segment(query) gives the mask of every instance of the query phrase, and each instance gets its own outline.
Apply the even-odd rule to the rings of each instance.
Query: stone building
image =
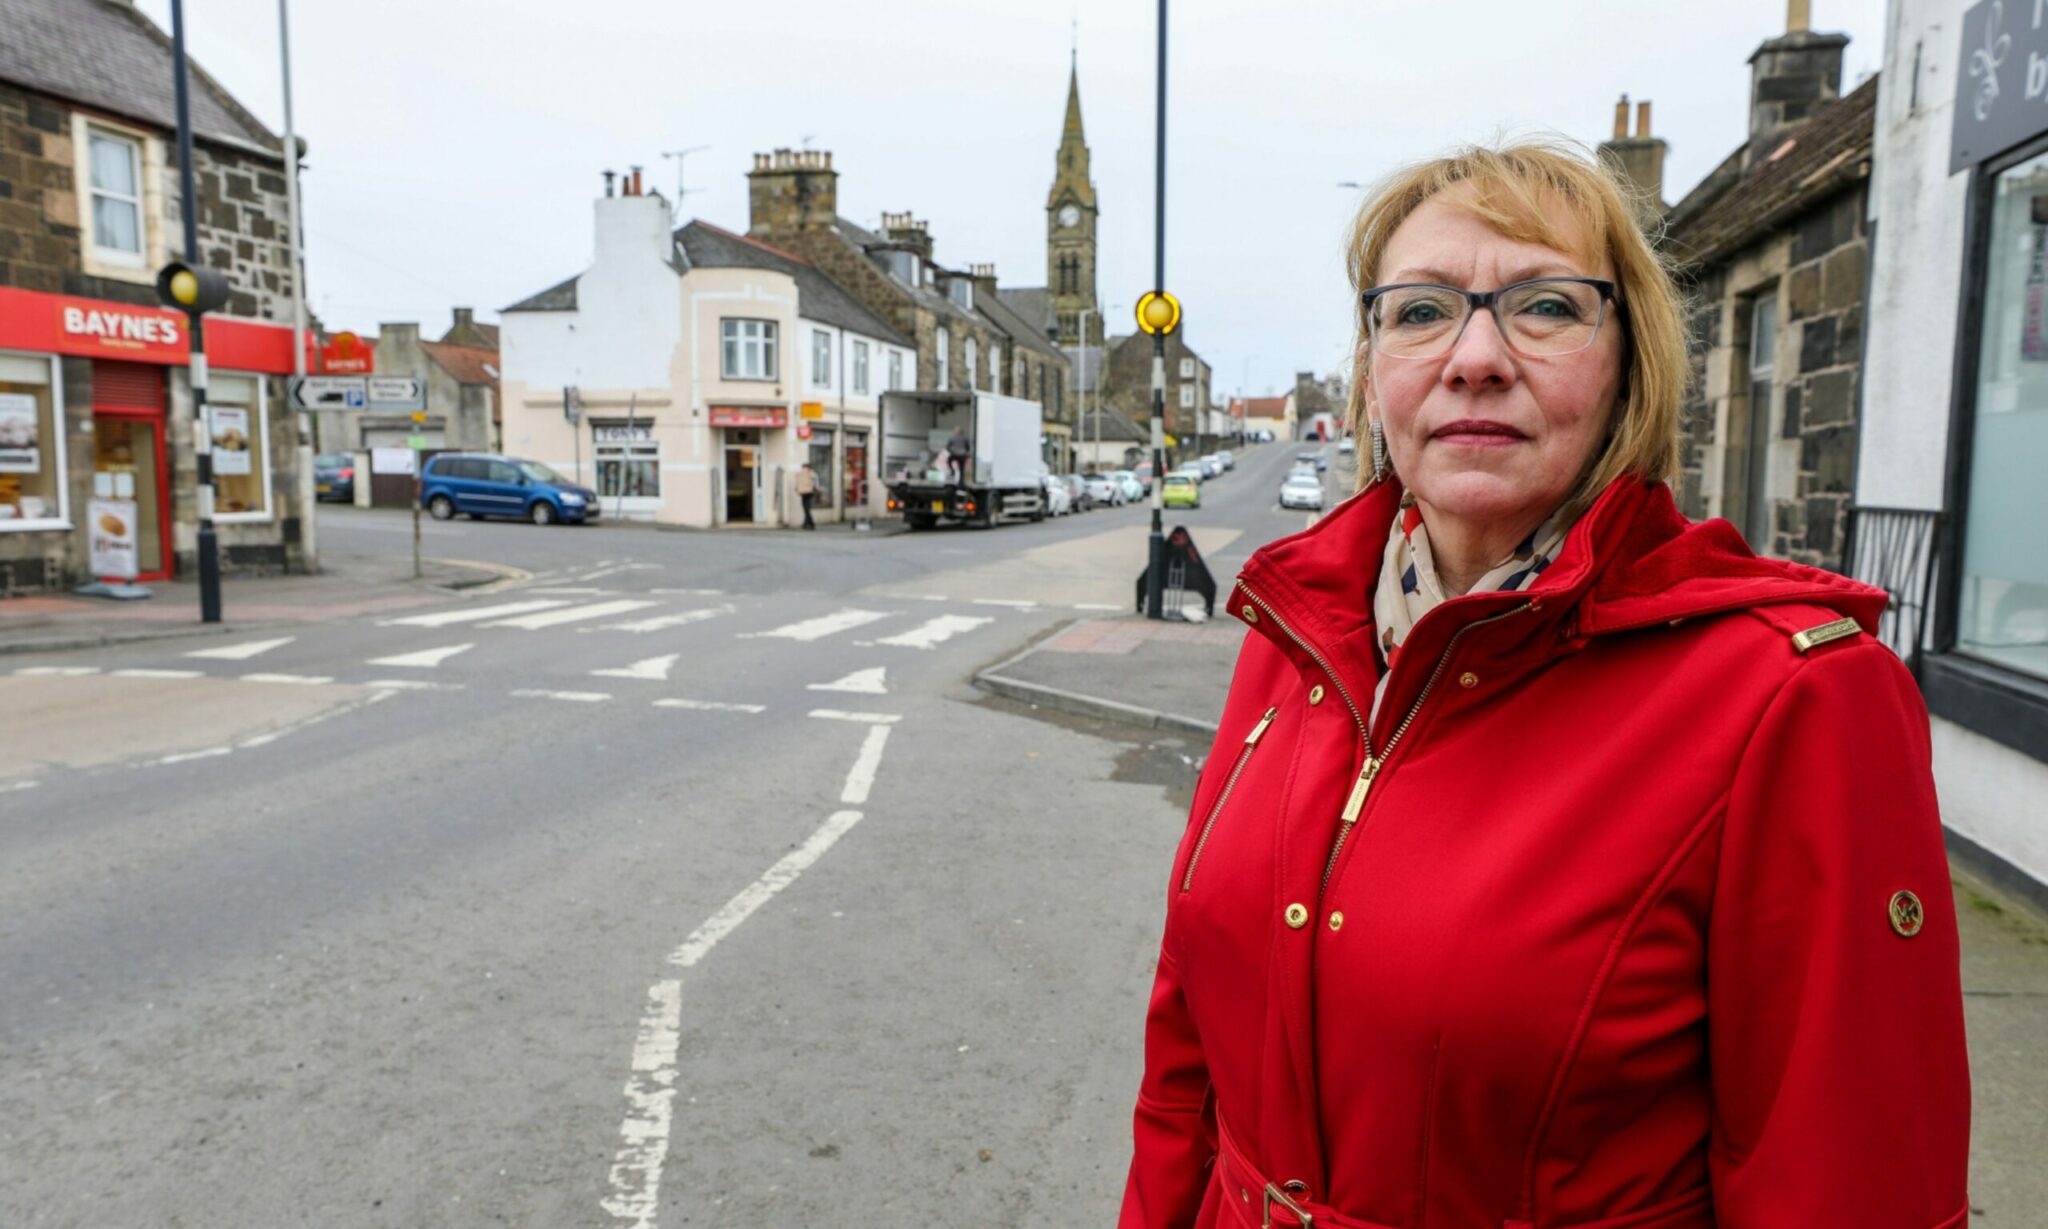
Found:
[[[185,316],[156,307],[155,274],[184,249],[170,39],[133,5],[95,0],[0,0],[0,422],[0,594],[69,585],[89,579],[89,500],[112,500],[127,509],[139,579],[165,579],[195,570],[199,503]],[[310,569],[311,478],[296,416],[287,411],[282,376],[293,369],[285,166],[281,142],[204,71],[191,66],[191,97],[199,259],[227,275],[232,293],[224,310],[205,319],[216,477],[215,514],[223,566],[228,572]]]
[[[1843,97],[1839,82],[1846,36],[1806,30],[1803,3],[1794,0],[1788,32],[1764,42],[1753,55],[1749,138],[1663,217],[1663,241],[1691,291],[1691,385],[1685,409],[1680,504],[1691,517],[1724,516],[1738,526],[1757,552],[1833,569],[1841,566],[1857,443],[1868,240],[1865,218],[1877,82],[1870,80]],[[1648,104],[1643,104],[1634,136],[1624,132],[1625,109],[1605,150],[1639,175],[1661,176],[1661,147],[1648,157]],[[1646,201],[1661,199],[1661,181],[1638,179]]]
[[[783,151],[758,154],[749,176],[749,236],[804,258],[902,336],[912,339],[917,354],[915,388],[998,391],[1040,403],[1045,422],[1071,430],[1069,363],[1065,354],[1018,342],[1015,332],[1030,330],[1030,318],[981,299],[1000,299],[992,267],[982,266],[980,272],[945,268],[934,259],[934,242],[927,223],[908,213],[883,213],[879,232],[837,215],[837,177],[829,151]]]
[[[1212,382],[1210,365],[1186,343],[1184,329],[1167,336],[1164,408],[1164,430],[1172,439],[1168,447],[1169,456],[1182,457],[1207,449],[1213,442],[1205,420],[1211,404]],[[1140,423],[1149,423],[1152,413],[1152,382],[1153,338],[1141,332],[1108,339],[1101,397],[1104,404]],[[1197,450],[1197,437],[1211,442]]]
[[[372,346],[374,375],[412,375],[426,380],[426,421],[416,425],[408,413],[324,413],[317,418],[320,451],[358,453],[360,472],[372,473],[372,482],[357,485],[358,499],[388,506],[408,506],[412,497],[410,481],[376,482],[378,456],[395,457],[415,434],[425,437],[425,450],[497,451],[500,447],[498,326],[477,324],[471,307],[454,308],[453,323],[437,342],[424,340],[417,322],[384,322]],[[394,479],[409,479],[408,471],[389,475]]]

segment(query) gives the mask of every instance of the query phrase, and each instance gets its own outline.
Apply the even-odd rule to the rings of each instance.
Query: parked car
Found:
[[[1134,470],[1117,470],[1110,473],[1110,478],[1121,486],[1123,493],[1123,501],[1127,503],[1143,501],[1148,492],[1147,486],[1140,482]]]
[[[1169,477],[1175,474],[1188,476],[1199,485],[1209,477],[1206,470],[1199,460],[1185,462],[1169,473]]]
[[[1204,455],[1198,459],[1205,477],[1217,477],[1221,475],[1224,469],[1222,461],[1215,453]]]
[[[1153,465],[1149,460],[1140,463],[1131,471],[1136,477],[1146,494],[1150,494],[1153,477]]]
[[[1318,473],[1328,469],[1328,458],[1320,449],[1316,451],[1298,454],[1296,459],[1297,463],[1306,463],[1312,465]]]
[[[1201,504],[1199,483],[1194,477],[1186,473],[1176,471],[1167,475],[1162,488],[1162,503],[1166,507],[1200,508]]]
[[[601,511],[595,490],[575,484],[539,462],[500,455],[448,453],[428,459],[421,474],[420,504],[438,520],[449,520],[459,512],[478,520],[493,516],[522,518],[544,525],[560,521],[579,523],[599,519]]]
[[[1086,511],[1095,507],[1095,501],[1088,495],[1081,475],[1069,473],[1057,476],[1057,480],[1063,483],[1068,491],[1072,511]]]
[[[1311,471],[1295,471],[1286,478],[1282,485],[1279,496],[1280,507],[1287,509],[1298,508],[1319,511],[1324,505],[1324,490],[1322,480]]]
[[[1107,472],[1098,472],[1083,475],[1082,479],[1084,487],[1090,499],[1098,505],[1107,506],[1121,505],[1124,501],[1124,491],[1121,483],[1114,481]]]
[[[1223,469],[1227,471],[1235,468],[1235,459],[1234,454],[1231,450],[1225,449],[1219,451],[1216,455],[1220,461]]]
[[[1341,455],[1350,455],[1355,453],[1355,440],[1351,437],[1347,436],[1340,441],[1338,445],[1338,450]]]
[[[1041,478],[1045,498],[1047,514],[1051,516],[1067,515],[1074,511],[1073,495],[1067,485],[1059,476],[1046,475]]]
[[[319,454],[315,459],[316,501],[354,502],[354,456],[346,452]]]

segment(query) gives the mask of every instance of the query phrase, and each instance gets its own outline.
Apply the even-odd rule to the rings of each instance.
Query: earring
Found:
[[[1374,419],[1369,421],[1372,475],[1374,482],[1383,481],[1388,467],[1384,428],[1380,420]]]

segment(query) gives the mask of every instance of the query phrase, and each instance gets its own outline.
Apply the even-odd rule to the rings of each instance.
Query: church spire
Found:
[[[1081,108],[1078,89],[1077,47],[1070,70],[1070,81],[1062,139],[1063,144],[1069,141],[1085,143]]]

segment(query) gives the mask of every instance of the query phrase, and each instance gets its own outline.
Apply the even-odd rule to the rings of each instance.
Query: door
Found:
[[[96,409],[94,415],[94,495],[136,502],[138,581],[167,580],[171,573],[169,486],[161,415]]]
[[[726,445],[724,471],[726,498],[725,520],[731,523],[751,523],[756,519],[755,498],[758,450],[752,446]]]
[[[490,515],[507,516],[519,516],[524,514],[527,494],[525,480],[516,467],[509,462],[493,460],[481,463],[487,467],[483,481],[473,483],[478,510]]]

